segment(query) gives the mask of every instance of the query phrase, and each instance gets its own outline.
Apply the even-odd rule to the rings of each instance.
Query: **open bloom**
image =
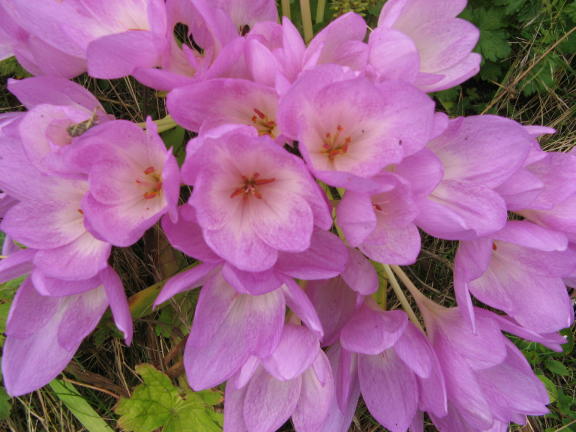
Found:
[[[102,126],[99,130],[84,140],[83,158],[86,162],[89,179],[89,192],[83,200],[82,209],[86,216],[91,230],[104,239],[117,246],[128,246],[134,243],[167,212],[175,219],[179,188],[179,172],[177,163],[171,151],[167,150],[157,132],[155,124],[149,119],[145,133],[138,125],[125,121],[115,121]]]
[[[385,166],[396,163],[423,148],[430,137],[433,125],[434,103],[423,93],[405,83],[390,81],[377,85],[365,78],[355,76],[343,68],[332,65],[317,68],[302,74],[291,90],[280,101],[279,124],[283,134],[299,141],[302,154],[312,172],[320,179],[329,184],[340,187],[354,187],[352,181],[356,178],[364,179],[377,175]]]
[[[442,134],[426,145],[442,162],[444,173],[442,180],[425,200],[419,202],[420,212],[415,223],[425,231],[437,237],[448,239],[467,239],[486,235],[502,229],[507,220],[507,209],[505,201],[495,190],[522,167],[533,144],[533,139],[524,127],[511,120],[495,116],[486,115],[454,119],[449,122],[448,127]]]
[[[239,269],[249,271],[264,271],[273,266],[278,257],[278,252],[302,252],[310,247],[310,239],[315,225],[323,229],[329,228],[331,220],[324,197],[301,161],[278,146],[267,136],[257,136],[239,131],[232,131],[216,139],[197,140],[190,143],[188,148],[189,156],[182,172],[195,186],[190,202],[195,209],[206,242],[216,253]],[[194,149],[195,144],[200,148]]]
[[[97,125],[107,122],[114,118],[105,113],[104,109],[96,98],[85,88],[71,81],[54,77],[35,77],[22,80],[10,80],[7,87],[29,110],[23,117],[19,125],[19,135],[24,150],[30,162],[39,170],[47,174],[69,177],[84,177],[83,167],[76,165],[75,156],[80,147],[79,139]]]
[[[88,183],[84,180],[67,179],[45,175],[31,165],[23,150],[17,135],[4,134],[0,138],[0,188],[19,201],[7,211],[1,225],[2,230],[26,247],[37,250],[34,259],[35,265],[48,277],[65,280],[80,280],[92,278],[107,266],[111,245],[94,237],[86,228],[84,214],[81,208],[81,202],[88,189]],[[15,120],[14,127],[19,124]]]

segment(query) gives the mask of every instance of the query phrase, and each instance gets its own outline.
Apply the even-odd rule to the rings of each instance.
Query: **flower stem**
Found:
[[[315,20],[316,24],[322,23],[324,21],[324,17],[326,5],[326,0],[319,0],[318,2]]]
[[[383,268],[390,283],[395,293],[403,308],[412,322],[422,331],[422,328],[418,319],[416,315],[410,305],[397,280],[390,266],[384,263]]]
[[[154,121],[154,122],[157,126],[158,130],[158,134],[169,130],[174,128],[178,126],[177,124],[170,115],[168,115],[161,119],[155,120]],[[146,122],[142,122],[137,125],[144,129],[146,128]]]
[[[310,0],[300,0],[300,6],[303,28],[305,41],[308,42],[312,39],[313,35],[312,19],[311,15]]]
[[[399,266],[393,265],[391,267],[392,270],[398,277],[410,292],[417,302],[426,298],[423,295],[402,269]]]
[[[283,0],[281,1],[282,11],[282,15],[288,17],[286,18],[291,19],[291,13],[290,4],[290,0]]]

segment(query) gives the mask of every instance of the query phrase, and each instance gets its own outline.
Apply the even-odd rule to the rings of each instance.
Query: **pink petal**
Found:
[[[178,294],[198,287],[204,283],[211,271],[217,267],[212,264],[200,264],[188,270],[179,273],[170,278],[164,286],[155,301],[153,306],[158,306],[174,296]]]
[[[320,352],[317,356],[312,369],[312,367],[305,371],[302,377],[302,384],[300,398],[292,416],[295,427],[298,431],[307,432],[317,432],[325,421],[331,408],[331,402],[334,396],[334,384],[331,371],[331,366],[325,352]],[[316,371],[314,371],[322,368],[322,375],[326,377],[323,383]]]
[[[36,265],[46,276],[68,280],[74,280],[87,279],[93,277],[100,271],[107,267],[107,261],[111,251],[111,245],[96,239],[90,233],[86,232],[76,240],[66,245],[53,249],[41,250],[37,252],[34,261]]]
[[[265,356],[271,353],[279,341],[284,321],[285,306],[282,294],[277,291],[259,296],[239,294],[223,280],[222,276],[217,274],[203,287],[197,307],[194,322],[186,346],[184,360],[189,383],[196,390],[210,388],[231,377],[248,359],[251,355]]]
[[[266,432],[275,432],[290,417],[296,408],[301,390],[302,384],[302,377],[287,381],[279,381],[267,373],[264,369],[260,369],[248,384],[245,396],[243,409],[244,413],[244,419],[247,429],[251,431]]]
[[[296,282],[291,278],[284,278],[285,283],[282,288],[288,307],[305,323],[307,327],[321,337],[323,334],[323,328],[314,306],[308,296]]]
[[[132,318],[128,302],[121,279],[118,275],[111,267],[108,267],[100,273],[103,287],[104,286],[108,300],[116,326],[124,335],[125,344],[130,345],[133,333],[133,325]]]
[[[345,325],[354,312],[357,297],[356,293],[349,288],[342,278],[338,277],[324,281],[313,281],[308,284],[307,291],[316,312],[319,317],[325,336],[323,340],[323,345],[331,345],[338,340],[341,328]]]
[[[386,312],[372,309],[374,308],[364,304],[352,317],[347,323],[341,331],[340,340],[343,348],[353,352],[374,355],[382,353],[385,350],[390,348],[396,343],[403,333],[407,324],[407,318],[404,312],[398,310]]]
[[[345,267],[348,256],[348,252],[341,239],[332,233],[327,231],[315,230],[312,235],[310,246],[306,251],[299,253],[280,253],[275,268],[276,271],[281,272],[295,278],[308,280],[327,279],[336,276],[342,272]]]
[[[320,347],[317,335],[316,335],[305,327],[287,324],[284,327],[282,336],[278,345],[271,355],[262,359],[262,364],[266,370],[278,380],[287,381],[295,378],[299,376],[307,369],[308,369],[318,356],[320,352]]]
[[[375,293],[379,287],[378,275],[372,263],[361,253],[355,249],[349,249],[349,257],[346,269],[342,274],[342,277],[348,286],[353,290],[362,295],[369,295]]]
[[[378,355],[361,355],[359,359],[358,370],[361,390],[363,398],[371,414],[384,426],[393,432],[405,432],[412,422],[417,410],[418,400],[418,388],[415,376],[398,357],[393,350],[389,349]]]
[[[166,41],[161,36],[150,31],[140,30],[131,30],[124,32],[105,36],[92,41],[87,47],[87,58],[88,74],[93,77],[104,79],[113,79],[131,75],[136,68],[151,68],[160,65],[162,52],[166,47]]]
[[[27,306],[15,302],[11,313],[13,326],[20,315],[25,315],[27,320],[39,312],[43,313],[42,326],[35,329],[31,327],[29,333],[25,335],[9,333],[4,345],[2,364],[4,382],[9,395],[18,396],[36,390],[51,381],[64,369],[85,337],[96,327],[108,304],[103,288],[101,288],[79,295],[59,298],[43,297],[32,291],[26,295]],[[27,314],[22,307],[31,307],[35,310],[32,315]],[[33,290],[32,286],[23,285],[21,289]],[[23,299],[24,293],[19,297]]]

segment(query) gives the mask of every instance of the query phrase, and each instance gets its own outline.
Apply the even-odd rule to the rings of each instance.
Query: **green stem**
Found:
[[[383,268],[392,287],[395,293],[403,308],[412,322],[422,331],[422,328],[418,319],[415,313],[409,303],[398,282],[390,266],[384,263]]]
[[[311,15],[310,0],[300,0],[300,6],[303,28],[304,34],[304,38],[307,44],[312,38],[313,36],[312,18]]]
[[[319,0],[318,2],[315,21],[317,25],[324,21],[325,10],[326,6],[326,0]]]
[[[161,119],[155,120],[154,121],[154,122],[157,126],[158,130],[158,134],[169,130],[174,128],[178,126],[175,121],[174,121],[170,115],[168,115]],[[146,122],[142,122],[137,125],[144,129],[146,128]]]
[[[291,15],[290,0],[282,0],[281,3],[282,11],[282,15],[288,17],[286,18],[291,19]]]

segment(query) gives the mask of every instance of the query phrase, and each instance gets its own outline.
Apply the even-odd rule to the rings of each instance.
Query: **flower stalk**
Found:
[[[414,311],[410,305],[408,300],[401,288],[390,266],[384,263],[383,268],[395,294],[400,302],[402,307],[405,311],[412,322],[422,331],[422,327]]]

